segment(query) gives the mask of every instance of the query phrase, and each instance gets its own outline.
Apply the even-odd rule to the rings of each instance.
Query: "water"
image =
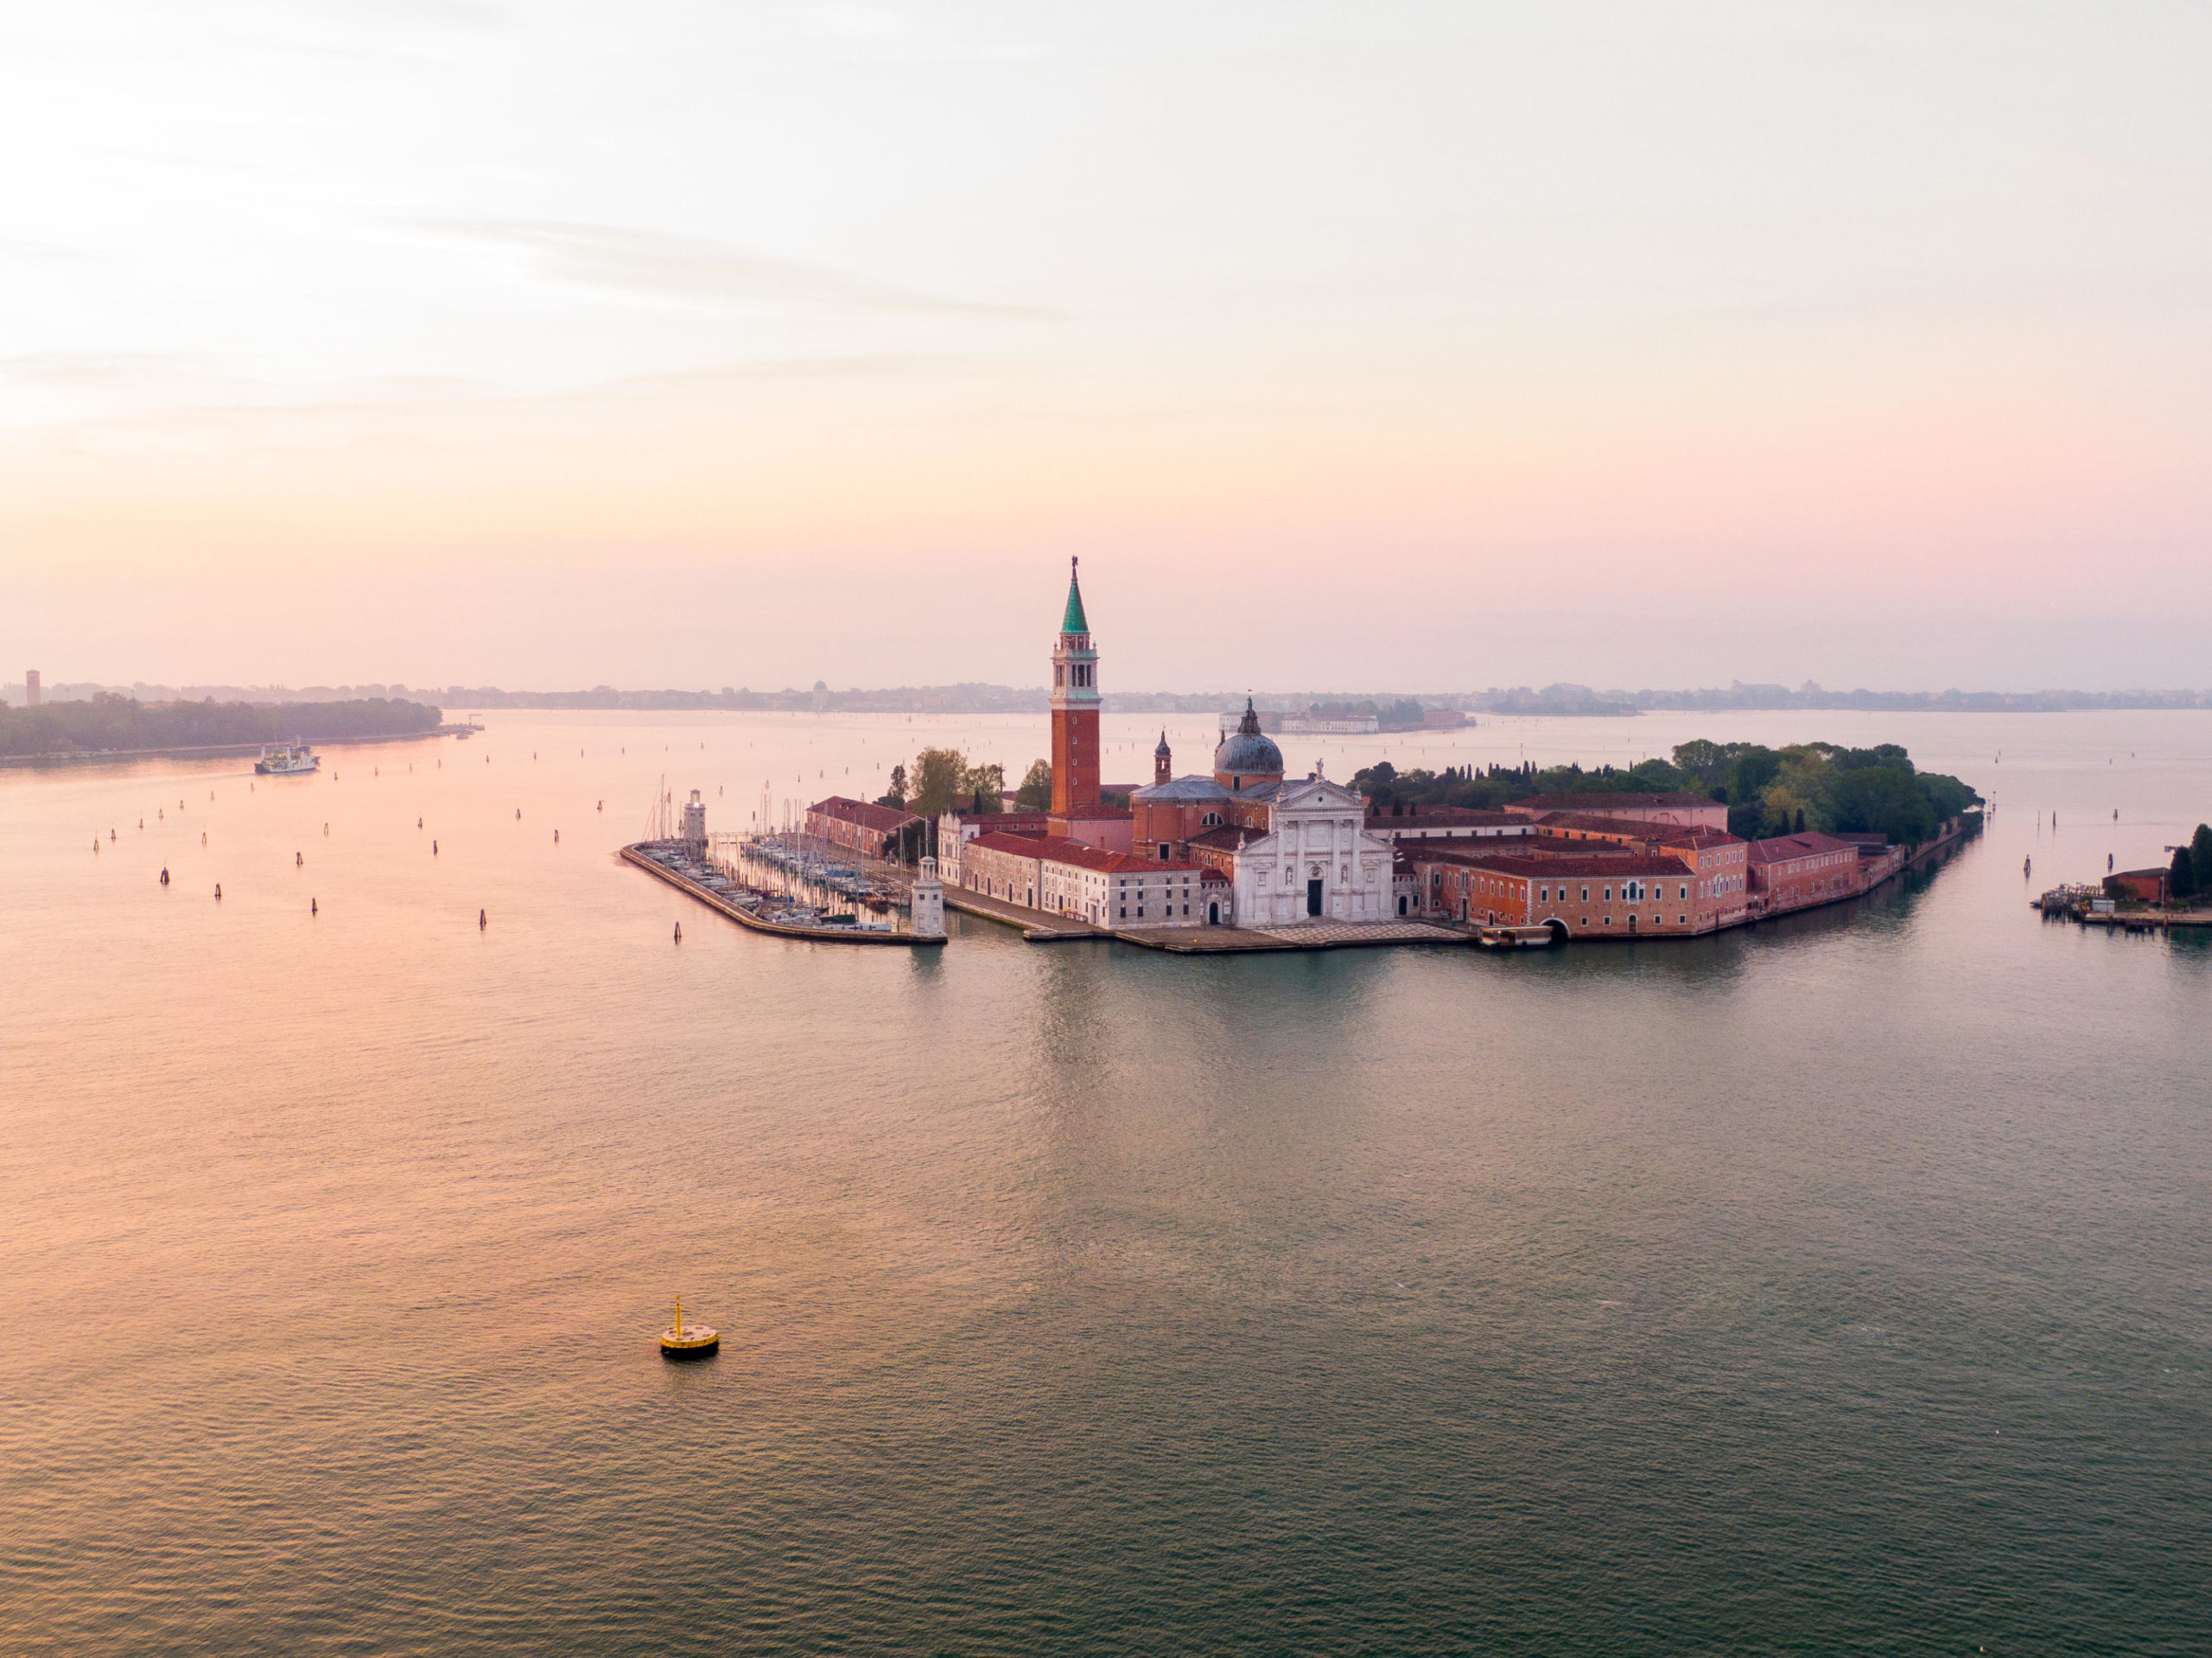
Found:
[[[1509,724],[1421,740],[1431,762],[1652,753],[1690,734],[1896,741],[1996,793],[1991,834],[1936,874],[1861,903],[1714,939],[1508,956],[1408,950],[1187,960],[1100,943],[1039,946],[973,921],[940,953],[796,945],[741,932],[611,856],[642,830],[658,776],[707,791],[713,824],[741,829],[762,794],[853,790],[938,736],[1024,768],[1042,722],[492,714],[480,738],[329,752],[322,777],[253,786],[237,760],[0,773],[0,1648],[11,1653],[1926,1651],[2185,1653],[2211,1642],[2212,948],[2044,924],[2024,905],[2044,885],[2150,861],[2212,809],[2212,716],[1772,716]],[[725,1337],[711,1364],[669,1367],[652,1347],[674,1293]],[[1109,771],[1147,762],[1158,721],[1109,720]],[[1313,746],[1338,776],[1381,752],[1373,739]],[[1198,765],[1211,721],[1171,725],[1184,768]]]

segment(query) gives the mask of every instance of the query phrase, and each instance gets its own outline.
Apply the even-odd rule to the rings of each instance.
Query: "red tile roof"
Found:
[[[1766,838],[1750,842],[1748,859],[1751,864],[1763,867],[1779,862],[1838,852],[1855,853],[1859,849],[1854,842],[1822,833],[1808,832]]]
[[[1186,862],[1164,861],[1132,854],[1113,851],[1064,837],[995,833],[982,834],[968,844],[971,847],[1041,861],[1051,861],[1109,873],[1124,873],[1155,871],[1189,873],[1195,867]]]
[[[969,848],[998,852],[1034,860],[1041,855],[1041,848],[1046,844],[1047,837],[1040,834],[1025,834],[1018,832],[994,831],[980,835],[968,843]]]
[[[1720,845],[1744,844],[1742,839],[1726,831],[1567,812],[1552,812],[1535,819],[1538,834],[1560,838],[1576,838],[1595,835],[1703,849]]]
[[[1045,860],[1109,873],[1142,873],[1151,871],[1189,873],[1196,867],[1188,862],[1167,861],[1099,848],[1079,841],[1055,838],[1043,842],[1048,849],[1041,854]]]
[[[1513,854],[1434,854],[1416,844],[1408,853],[1415,867],[1431,861],[1514,877],[1535,880],[1586,877],[1600,879],[1652,875],[1686,880],[1688,873],[1681,863],[1672,858],[1638,856],[1586,857],[1534,857]]]
[[[1440,805],[1408,805],[1402,815],[1379,809],[1371,802],[1369,812],[1370,821],[1381,820],[1392,825],[1437,827],[1450,826],[1484,827],[1516,824],[1524,821],[1521,814]]]
[[[899,809],[887,807],[834,795],[807,808],[810,815],[818,814],[834,820],[850,823],[861,827],[885,833],[895,832],[907,825],[925,821],[915,814]]]
[[[1577,791],[1573,793],[1534,797],[1508,804],[1507,810],[1518,815],[1534,815],[1558,811],[1620,811],[1656,808],[1675,809],[1712,808],[1723,804],[1706,796],[1682,792],[1656,793]]]

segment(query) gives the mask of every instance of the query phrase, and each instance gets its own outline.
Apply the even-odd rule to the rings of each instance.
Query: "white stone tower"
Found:
[[[691,791],[690,799],[682,810],[682,839],[696,849],[703,849],[707,841],[706,823],[706,811],[701,791],[696,789]]]
[[[932,856],[925,856],[919,860],[919,873],[912,890],[912,931],[919,937],[943,937],[944,933],[944,892],[938,873],[938,861]]]

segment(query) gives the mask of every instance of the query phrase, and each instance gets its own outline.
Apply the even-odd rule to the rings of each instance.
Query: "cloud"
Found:
[[[556,283],[683,303],[737,308],[766,307],[854,315],[900,315],[962,321],[1033,323],[1063,320],[1060,314],[1040,308],[948,298],[907,289],[822,265],[762,255],[708,239],[587,224],[497,219],[412,219],[401,221],[405,228],[438,238],[522,255],[542,277]]]
[[[196,358],[171,353],[53,352],[0,355],[0,384],[67,388],[125,388],[139,391],[149,387],[203,384],[211,377],[206,365]]]

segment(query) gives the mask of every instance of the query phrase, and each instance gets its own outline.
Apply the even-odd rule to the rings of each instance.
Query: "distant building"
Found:
[[[897,855],[900,836],[912,827],[925,823],[927,820],[913,813],[834,795],[807,808],[805,834],[870,857],[887,858]]]
[[[40,670],[31,669],[25,671],[25,707],[41,707],[42,701],[42,688]]]
[[[2152,904],[2164,904],[2167,899],[2171,872],[2166,867],[2120,872],[2105,876],[2102,887],[2107,897],[2120,900],[2131,900]]]

